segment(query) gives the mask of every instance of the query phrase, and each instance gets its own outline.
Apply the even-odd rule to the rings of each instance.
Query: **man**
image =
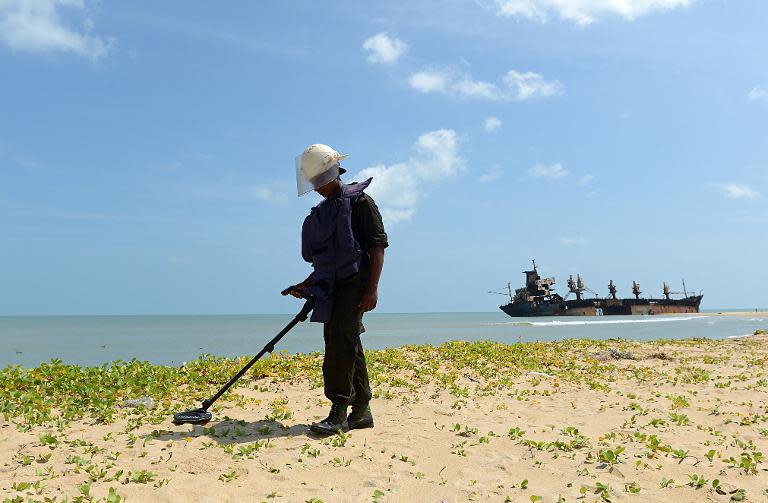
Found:
[[[359,183],[343,184],[339,176],[347,171],[340,166],[340,161],[346,157],[327,145],[312,144],[296,160],[298,196],[314,190],[325,199],[310,211],[302,226],[302,257],[312,264],[314,270],[305,280],[292,288],[291,294],[299,298],[304,293],[314,296],[316,300],[311,321],[324,323],[325,351],[323,365],[324,393],[333,405],[327,418],[310,426],[312,432],[331,435],[337,431],[373,427],[374,423],[369,404],[372,395],[360,335],[365,331],[362,321],[363,313],[375,309],[378,299],[378,285],[384,261],[384,250],[388,244],[380,213],[373,199],[363,192],[372,179]],[[347,408],[351,405],[351,413],[347,417]]]

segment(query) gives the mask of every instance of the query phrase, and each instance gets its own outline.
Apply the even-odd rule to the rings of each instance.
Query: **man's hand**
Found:
[[[368,288],[363,294],[360,301],[359,306],[363,312],[367,312],[372,310],[376,307],[378,299],[378,294],[377,289],[372,289]]]
[[[299,285],[295,285],[293,289],[289,292],[289,294],[297,298],[303,298],[302,295],[303,291],[307,288],[304,284],[297,284]]]
[[[297,298],[303,298],[302,292],[309,286],[306,281],[290,287],[282,292],[280,292],[284,295],[291,295]]]

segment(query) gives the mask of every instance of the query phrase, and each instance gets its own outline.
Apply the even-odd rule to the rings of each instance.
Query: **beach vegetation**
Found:
[[[741,488],[739,488],[734,492],[732,493],[729,501],[732,502],[742,502],[746,500],[746,490]]]
[[[459,436],[470,437],[476,434],[477,434],[478,430],[477,428],[473,428],[468,426],[469,425],[465,425],[464,430],[457,433]],[[453,427],[458,426],[461,427],[458,424]],[[458,430],[453,430],[456,431]]]
[[[680,459],[679,463],[680,463],[688,457],[689,457],[689,452],[691,451],[680,449],[670,449],[670,451],[669,451],[673,458]]]
[[[140,470],[134,473],[129,472],[128,477],[129,481],[133,483],[145,484],[154,481],[158,475],[154,472],[145,470]]]
[[[328,442],[331,446],[336,447],[344,447],[352,435],[340,429],[331,437],[324,442],[324,443]]]
[[[700,489],[707,485],[708,481],[703,475],[693,474],[689,474],[689,481],[688,485],[693,487],[696,489]]]
[[[614,346],[604,341],[579,341],[504,345],[495,342],[456,342],[433,346],[416,346],[368,352],[371,380],[381,400],[394,400],[393,405],[437,401],[451,419],[444,425],[434,422],[436,436],[449,433],[452,464],[465,464],[474,447],[512,449],[528,467],[559,467],[558,456],[587,462],[574,468],[579,477],[592,478],[631,461],[638,473],[663,475],[660,488],[672,487],[684,463],[698,467],[688,486],[733,498],[743,494],[722,480],[726,474],[752,481],[745,487],[752,493],[763,472],[768,416],[757,387],[764,378],[765,359],[749,352],[727,359],[727,352],[714,350],[714,341],[688,341],[641,343],[622,342],[619,348],[639,356],[637,362],[605,362],[591,356]],[[284,463],[266,448],[282,445],[295,434],[278,431],[296,421],[294,395],[285,394],[285,382],[313,387],[321,382],[321,355],[278,355],[264,359],[211,409],[221,422],[210,427],[193,427],[191,431],[151,427],[214,392],[245,360],[205,356],[174,369],[141,362],[117,362],[94,368],[82,368],[53,361],[33,369],[8,367],[0,371],[0,409],[8,427],[19,429],[28,441],[11,452],[9,460],[20,476],[12,481],[29,494],[51,494],[55,478],[80,474],[77,483],[94,484],[87,494],[68,495],[68,501],[102,501],[109,482],[147,484],[143,491],[169,483],[165,476],[184,467],[174,457],[180,445],[196,452],[218,446],[234,462],[253,460],[272,474]],[[323,440],[294,443],[304,469],[350,466],[352,458],[376,464],[379,450],[400,466],[414,484],[431,482],[424,473],[407,471],[415,462],[409,446],[372,445],[370,436],[349,443],[350,433],[340,432]],[[489,428],[472,414],[485,396],[487,410],[510,410],[519,423],[506,431],[509,441],[490,442],[496,433],[479,434]],[[567,412],[562,418],[546,417],[544,426],[515,410],[559,403]],[[608,501],[621,498],[602,482],[597,486],[586,486],[587,500]],[[676,357],[643,369],[648,348],[663,347]],[[125,400],[139,396],[153,398],[155,408],[122,406]],[[210,476],[229,483],[238,472],[224,465]],[[630,478],[621,481],[620,488],[627,498],[642,488]],[[251,422],[237,417],[243,409],[256,409],[264,420]],[[479,481],[470,496],[481,501],[489,497]],[[726,381],[730,390],[753,393],[708,394]],[[658,488],[643,485],[641,498],[653,499]],[[74,437],[83,426],[105,429],[84,434],[89,440]],[[322,456],[326,448],[347,448],[341,455]],[[442,469],[435,482],[445,486],[451,477]],[[670,350],[671,346],[699,351],[697,356]],[[145,482],[136,467],[154,470]],[[556,378],[531,378],[529,372],[543,372]],[[117,460],[147,464],[114,466]],[[602,419],[591,424],[585,410]],[[269,398],[251,399],[256,393],[270,393]],[[698,365],[704,365],[711,375],[708,381]],[[703,350],[714,356],[701,363]],[[527,488],[527,480],[510,486]],[[585,394],[571,395],[575,388]]]
[[[239,477],[239,474],[233,470],[230,470],[230,471],[223,473],[219,475],[218,480],[227,483],[231,482],[235,480]]]
[[[686,426],[691,424],[689,417],[685,414],[681,414],[671,413],[670,418],[673,422],[679,426]]]
[[[349,459],[336,457],[330,462],[333,466],[338,467],[349,467],[353,460]]]
[[[317,458],[320,454],[320,450],[316,448],[313,448],[309,443],[305,443],[301,450],[302,454],[306,453],[309,456],[313,458]]]
[[[271,413],[267,415],[266,420],[269,421],[280,421],[288,419],[293,416],[293,412],[287,407],[288,400],[282,398],[273,400],[270,405]]]
[[[600,482],[596,482],[594,490],[594,494],[596,494],[603,502],[611,503],[610,488],[609,484]]]
[[[59,442],[58,438],[50,433],[47,433],[40,435],[39,440],[41,445],[50,447],[52,450],[58,446]]]
[[[609,470],[612,471],[615,465],[623,462],[621,455],[625,450],[625,447],[620,446],[612,449],[599,449],[597,459],[603,463],[609,466]]]
[[[30,455],[19,453],[18,453],[16,457],[18,464],[22,466],[26,466],[30,465],[34,461],[34,457]]]
[[[667,398],[672,402],[671,405],[673,409],[685,408],[690,406],[689,400],[685,397],[681,395],[675,396],[668,395]]]
[[[743,451],[738,459],[732,456],[722,461],[725,463],[730,464],[735,467],[742,469],[745,474],[757,475],[758,471],[758,465],[762,464],[763,454],[759,451],[750,452],[748,451]]]
[[[14,491],[21,492],[25,491],[28,489],[32,487],[32,483],[28,482],[15,482],[12,484],[12,488]]]

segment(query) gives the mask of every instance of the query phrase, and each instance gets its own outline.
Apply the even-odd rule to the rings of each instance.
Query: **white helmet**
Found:
[[[302,154],[296,158],[297,191],[299,196],[318,188],[334,180],[345,171],[338,162],[348,156],[339,153],[331,147],[323,144],[313,144],[306,148]]]

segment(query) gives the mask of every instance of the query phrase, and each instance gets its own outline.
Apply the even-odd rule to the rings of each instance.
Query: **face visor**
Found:
[[[340,174],[340,166],[338,160],[323,170],[315,169],[306,162],[303,155],[296,157],[296,169],[297,191],[299,197],[309,192],[317,189],[336,179]]]

